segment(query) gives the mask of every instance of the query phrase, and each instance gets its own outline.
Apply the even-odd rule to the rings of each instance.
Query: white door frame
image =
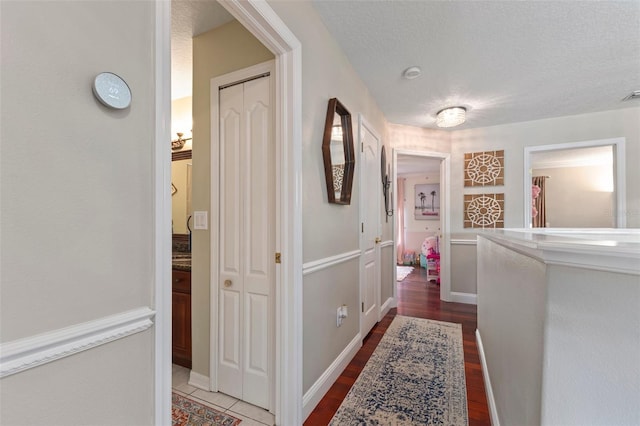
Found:
[[[524,211],[523,228],[532,228],[532,194],[531,190],[532,174],[531,153],[571,149],[575,149],[591,147],[612,146],[615,161],[614,168],[615,208],[614,219],[616,228],[626,228],[626,192],[625,169],[625,137],[595,140],[536,146],[528,146],[524,148],[524,165],[523,169],[524,177],[523,181],[524,207]]]
[[[211,79],[210,90],[211,158],[210,181],[211,188],[210,223],[210,330],[209,385],[212,392],[218,392],[218,369],[219,329],[218,325],[219,317],[219,279],[220,267],[219,263],[220,239],[220,230],[219,226],[220,216],[220,164],[219,111],[220,87],[225,86],[267,73],[270,73],[271,78],[269,90],[272,98],[275,79],[275,72],[274,61],[270,60],[241,70],[236,71]],[[269,380],[271,390],[270,394],[269,411],[274,411],[275,397],[273,364],[270,357],[271,376]],[[269,301],[270,316],[276,309],[273,295]],[[280,159],[276,157],[275,174],[278,175],[281,168]],[[275,188],[276,199],[281,199],[280,188]],[[279,217],[279,206],[276,206],[275,217]],[[272,286],[270,294],[276,289]],[[273,328],[272,337],[276,336]],[[273,112],[274,105],[270,105]]]
[[[447,153],[428,151],[400,149],[397,148],[393,150],[393,182],[397,185],[397,165],[398,155],[406,155],[440,159],[441,214],[440,216],[442,237],[440,241],[441,262],[440,263],[440,299],[444,301],[452,301],[451,290],[451,275],[450,224],[451,220],[450,195],[450,174],[451,154]],[[397,215],[394,215],[393,234],[393,257],[394,301],[397,305],[397,269],[395,265],[397,258],[397,239],[396,230],[398,225],[397,220]]]
[[[364,215],[364,198],[371,194],[364,194],[362,190],[362,183],[364,180],[364,169],[362,161],[363,155],[362,147],[364,128],[374,135],[378,142],[376,153],[380,152],[381,147],[383,144],[379,134],[361,114],[358,114],[358,136],[356,149],[358,153],[359,173],[359,204],[360,202],[359,215],[360,223],[363,223]],[[376,276],[375,302],[377,307],[377,311],[375,315],[376,321],[380,321],[381,287],[381,250],[380,243],[375,243],[374,247],[377,267]],[[362,298],[364,282],[364,276],[363,271],[365,255],[365,242],[363,233],[359,232],[360,259],[359,264],[359,301],[358,308],[362,307]],[[378,212],[378,220],[376,224],[376,234],[381,240],[381,219],[380,212]],[[358,309],[359,315],[359,330],[361,333],[361,339],[365,338],[367,334],[362,334],[362,319],[363,313],[361,309]],[[379,202],[380,200],[380,192],[382,188],[381,180],[377,180],[380,186],[376,192]]]
[[[276,199],[277,213],[276,248],[281,254],[282,264],[276,268],[275,319],[276,335],[275,358],[275,423],[285,425],[302,424],[302,189],[301,154],[302,138],[301,44],[294,35],[264,0],[226,0],[219,3],[275,55],[276,89],[274,106],[276,158],[283,165],[276,179],[280,197]],[[170,151],[167,144],[170,140],[171,94],[170,65],[171,3],[164,0],[156,0],[155,35],[156,70],[155,75],[156,111],[154,169],[155,193],[155,245],[154,249],[155,293],[155,365],[154,404],[155,424],[171,424],[171,240]]]

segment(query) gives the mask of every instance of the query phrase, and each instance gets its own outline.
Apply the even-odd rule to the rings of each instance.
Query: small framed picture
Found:
[[[415,201],[414,216],[416,220],[426,220],[439,219],[440,211],[440,184],[419,184],[415,186]]]

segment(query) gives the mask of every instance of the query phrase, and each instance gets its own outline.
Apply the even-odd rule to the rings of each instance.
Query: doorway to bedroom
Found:
[[[447,300],[449,294],[448,265],[448,245],[445,240],[447,220],[448,154],[396,150],[394,154],[396,199],[394,209],[397,213],[395,218],[396,268],[396,285],[410,274],[419,272],[428,285],[440,286],[441,300]]]

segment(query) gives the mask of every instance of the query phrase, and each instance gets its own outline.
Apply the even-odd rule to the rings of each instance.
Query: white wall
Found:
[[[640,361],[640,308],[640,277],[635,275],[580,269],[572,267],[551,265],[548,269],[548,302],[544,348],[545,369],[543,375],[541,425],[640,425]]]
[[[549,176],[545,183],[545,198],[547,227],[564,228],[576,227],[581,228],[611,228],[615,226],[615,218],[612,212],[615,212],[613,186],[613,170],[612,165],[592,165],[588,166],[564,167],[537,169],[533,170],[533,176]]]
[[[540,418],[543,360],[544,323],[546,290],[546,265],[539,261],[502,246],[484,238],[478,238],[478,322],[477,329],[482,341],[487,367],[483,374],[489,374],[500,425],[540,425]]]
[[[516,228],[523,227],[523,179],[524,147],[622,137],[626,138],[626,186],[627,190],[626,205],[627,228],[640,228],[640,184],[640,170],[637,166],[640,161],[640,107],[563,117],[482,128],[454,131],[451,135],[452,158],[451,175],[451,229],[456,238],[464,238],[475,239],[477,232],[463,228],[463,194],[501,192],[505,193],[505,228]],[[505,150],[505,186],[477,188],[463,188],[463,175],[464,153],[501,149]],[[452,291],[475,290],[476,286],[475,282],[452,281]],[[456,256],[452,253],[452,271],[464,267],[456,262]],[[466,276],[470,280],[474,280],[474,276]]]
[[[628,108],[614,111],[608,111],[482,128],[454,131],[452,135],[452,210],[452,232],[464,231],[463,224],[463,193],[477,193],[495,191],[505,193],[505,227],[523,227],[523,181],[524,147],[622,137],[626,138],[627,227],[640,228],[640,185],[640,170],[637,166],[640,160],[640,108]],[[505,149],[505,185],[500,187],[478,188],[464,188],[462,172],[465,152],[471,152]]]
[[[154,192],[155,64],[154,45],[154,2],[5,2],[0,2],[2,69],[0,88],[2,95],[1,114],[1,260],[0,334],[3,344],[137,308],[153,306]],[[153,424],[154,362],[153,329],[0,380],[0,398],[3,404],[0,416],[1,424]],[[90,87],[97,73],[111,70],[125,79],[134,95],[130,108],[122,111],[107,109],[94,98]]]
[[[638,265],[638,232],[615,233],[577,232],[522,232],[488,233],[478,238],[478,329],[480,357],[487,365],[483,370],[490,409],[495,424],[550,425],[637,425],[640,421],[640,408],[637,403],[640,399],[640,333],[638,326],[640,322],[640,269]]]

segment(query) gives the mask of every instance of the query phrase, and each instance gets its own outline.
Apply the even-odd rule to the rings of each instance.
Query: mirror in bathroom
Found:
[[[355,160],[351,116],[349,112],[335,97],[329,100],[326,118],[322,146],[325,174],[329,203],[349,205],[350,202],[355,164]]]
[[[192,162],[192,150],[184,150],[182,151],[172,152],[171,182],[172,186],[172,233],[175,235],[188,235],[187,220],[192,211],[191,202]]]

